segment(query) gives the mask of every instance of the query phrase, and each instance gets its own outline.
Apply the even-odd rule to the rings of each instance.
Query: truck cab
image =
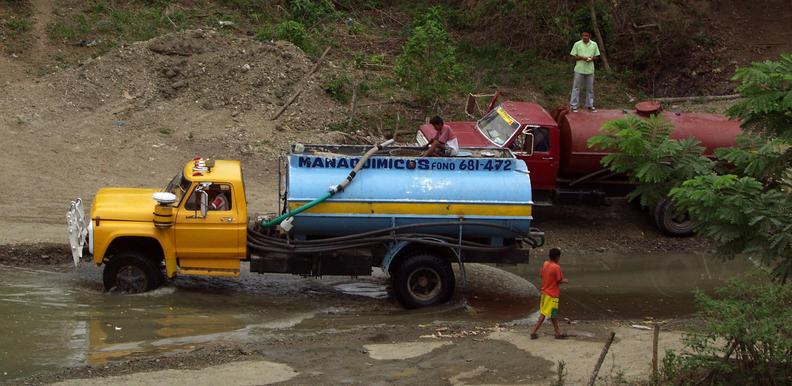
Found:
[[[72,208],[67,216],[70,233],[79,233],[80,224],[88,224],[82,231],[88,239],[84,251],[72,243],[73,256],[77,265],[83,254],[91,257],[96,265],[106,264],[103,279],[106,290],[116,288],[124,292],[142,292],[159,287],[165,277],[173,278],[177,271],[183,275],[239,276],[240,261],[246,258],[247,207],[240,165],[238,161],[223,160],[211,161],[196,159],[191,161],[163,188],[102,188],[95,195],[88,219],[84,217],[81,201],[72,202]]]
[[[510,149],[516,157],[526,163],[530,172],[535,203],[540,204],[549,200],[555,190],[560,161],[561,137],[558,124],[546,110],[536,103],[512,101],[506,101],[499,104],[493,104],[492,108],[478,121],[453,121],[447,123],[454,131],[462,147],[496,147]],[[416,142],[424,147],[435,134],[434,128],[429,123],[421,126],[416,136]]]

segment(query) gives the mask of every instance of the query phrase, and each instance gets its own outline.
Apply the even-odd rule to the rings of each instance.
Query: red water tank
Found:
[[[739,122],[719,114],[695,113],[659,112],[660,103],[652,101],[638,103],[635,110],[600,110],[595,113],[586,112],[562,113],[558,115],[559,125],[561,132],[561,159],[559,175],[566,178],[578,177],[601,169],[600,159],[608,152],[591,150],[586,143],[590,137],[600,134],[600,129],[605,122],[623,118],[629,114],[634,114],[639,117],[647,116],[652,113],[660,113],[674,125],[671,137],[675,139],[694,137],[701,141],[701,145],[707,149],[705,153],[709,155],[717,148],[734,146],[736,136],[741,132]]]

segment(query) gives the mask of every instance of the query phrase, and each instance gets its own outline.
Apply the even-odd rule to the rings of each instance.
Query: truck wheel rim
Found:
[[[442,289],[442,282],[439,273],[431,268],[423,267],[413,271],[409,276],[407,282],[409,294],[414,298],[423,301],[431,300],[437,296],[438,296]]]
[[[118,273],[116,279],[116,285],[119,290],[128,293],[140,293],[145,291],[147,286],[147,279],[143,270],[136,266],[128,265],[121,268]]]

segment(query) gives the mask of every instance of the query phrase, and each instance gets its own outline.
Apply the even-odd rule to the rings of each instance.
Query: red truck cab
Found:
[[[464,147],[497,147],[510,149],[516,157],[526,162],[531,174],[532,190],[552,192],[555,188],[560,162],[559,156],[561,139],[558,125],[549,113],[539,104],[527,102],[507,101],[495,106],[478,121],[459,121],[447,122],[457,136],[460,145]],[[421,126],[416,139],[419,145],[424,145],[437,133],[429,123]]]

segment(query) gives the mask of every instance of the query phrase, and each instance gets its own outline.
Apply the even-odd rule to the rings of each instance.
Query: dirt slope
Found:
[[[20,82],[0,82],[0,136],[2,143],[0,178],[9,194],[0,197],[0,209],[8,226],[0,226],[0,243],[32,241],[63,241],[64,212],[70,199],[78,196],[90,200],[93,193],[101,186],[161,186],[175,174],[186,160],[198,155],[221,159],[241,159],[245,167],[251,210],[274,210],[276,164],[274,160],[289,144],[298,141],[315,142],[327,137],[325,126],[345,115],[344,108],[329,99],[319,85],[323,76],[332,70],[333,63],[328,63],[311,80],[303,93],[279,120],[271,122],[270,117],[300,85],[300,81],[313,65],[301,50],[288,43],[263,43],[250,39],[225,36],[211,30],[196,30],[172,34],[120,48],[103,57],[90,60],[75,68]]]

